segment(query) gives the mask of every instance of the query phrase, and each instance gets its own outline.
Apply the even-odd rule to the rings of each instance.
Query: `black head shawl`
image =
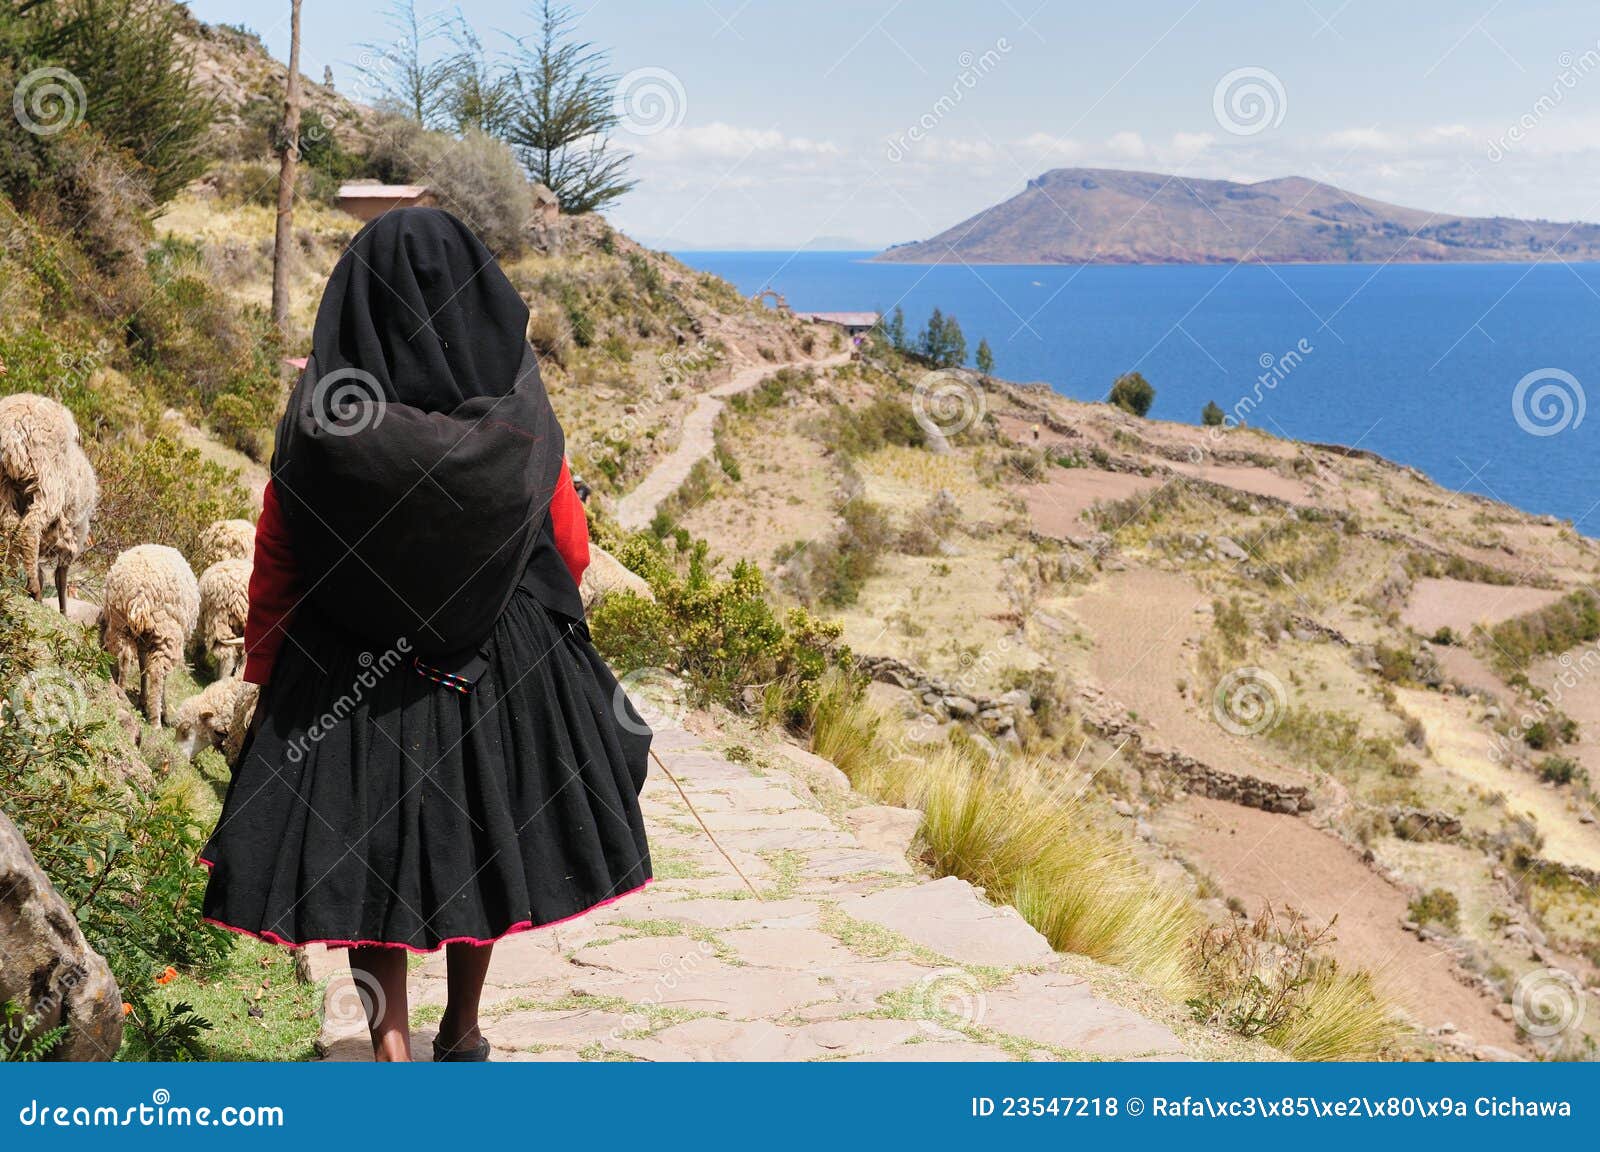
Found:
[[[526,339],[528,309],[481,241],[460,221],[438,209],[416,208],[388,212],[362,229],[334,269],[318,310],[311,354],[280,423],[272,466],[273,481],[311,601],[328,621],[383,649],[404,641],[410,651],[447,671],[470,664],[512,594],[535,546],[560,471],[565,443]]]

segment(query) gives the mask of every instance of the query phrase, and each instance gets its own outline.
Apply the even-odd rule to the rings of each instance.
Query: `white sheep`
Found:
[[[191,759],[204,747],[218,748],[231,766],[237,759],[254,712],[258,694],[258,687],[237,677],[228,677],[214,682],[203,690],[180,703],[174,713],[174,730],[178,745],[186,757]]]
[[[72,563],[88,544],[90,521],[98,499],[98,483],[82,447],[80,434],[70,411],[52,399],[28,392],[0,398],[0,529],[17,530],[28,590],[36,600],[42,599],[45,562],[54,564],[59,607],[64,614],[67,609],[67,576]]]
[[[215,521],[201,533],[198,549],[199,565],[203,570],[220,561],[227,559],[253,560],[255,527],[250,521],[241,519]]]
[[[187,639],[196,626],[200,594],[192,570],[179,552],[165,545],[144,544],[126,550],[114,561],[105,579],[101,626],[103,647],[115,658],[115,681],[124,688],[136,669],[140,678],[140,694],[147,719],[159,727],[163,722],[165,680],[172,669],[182,663]]]
[[[249,602],[249,586],[252,564],[248,559],[223,559],[207,567],[199,578],[199,641],[203,655],[210,659],[219,677],[231,677],[239,666]]]

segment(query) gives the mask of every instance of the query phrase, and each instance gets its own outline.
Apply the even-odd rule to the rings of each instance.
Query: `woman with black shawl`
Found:
[[[564,440],[526,338],[528,310],[487,249],[459,220],[435,208],[388,212],[361,230],[335,268],[318,309],[311,354],[280,423],[257,535],[246,637],[246,679],[261,685],[258,709],[203,860],[212,870],[203,910],[210,922],[291,947],[313,942],[348,947],[379,1059],[409,1059],[405,953],[447,948],[449,999],[435,1043],[435,1060],[486,1060],[476,1012],[494,940],[569,918],[644,886],[652,873],[638,800],[651,735],[589,640],[577,586],[589,554],[585,518],[564,459]]]

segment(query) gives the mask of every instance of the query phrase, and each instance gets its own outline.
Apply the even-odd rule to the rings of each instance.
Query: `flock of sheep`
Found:
[[[201,537],[203,571],[198,580],[180,551],[163,545],[141,544],[119,554],[106,574],[99,616],[101,643],[114,659],[116,685],[127,688],[134,676],[147,721],[160,727],[165,721],[164,695],[168,674],[184,663],[190,640],[198,628],[200,655],[214,666],[219,679],[180,706],[174,718],[179,745],[191,756],[203,746],[220,747],[230,759],[239,750],[257,691],[239,677],[255,531],[248,521],[230,520],[213,523]],[[25,567],[28,592],[42,601],[46,567],[53,566],[59,608],[67,614],[69,568],[90,543],[90,524],[98,499],[98,485],[72,414],[58,401],[24,392],[0,399],[0,535],[14,534]]]

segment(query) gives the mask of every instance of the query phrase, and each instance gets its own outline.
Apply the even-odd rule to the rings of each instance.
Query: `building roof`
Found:
[[[800,312],[795,314],[803,319],[834,324],[847,327],[870,327],[878,323],[881,318],[880,313],[873,311],[838,311],[836,312]]]
[[[406,199],[419,197],[430,191],[428,186],[351,183],[340,186],[338,194],[340,198],[361,198]]]

